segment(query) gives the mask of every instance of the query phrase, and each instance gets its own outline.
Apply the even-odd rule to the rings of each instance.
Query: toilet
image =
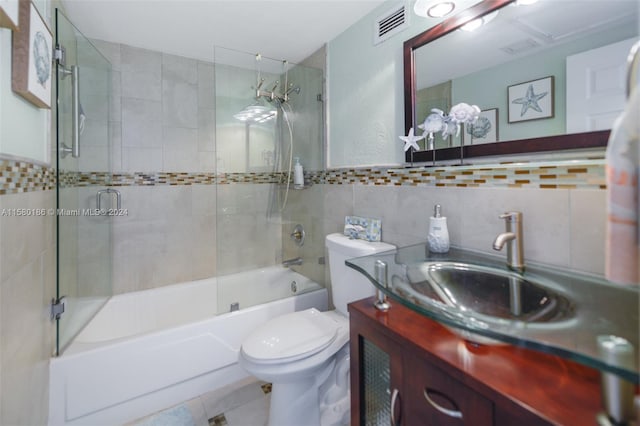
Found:
[[[239,358],[240,365],[257,379],[273,383],[269,418],[269,426],[324,426],[349,424],[350,406],[349,377],[349,326],[347,304],[375,294],[375,287],[364,275],[345,265],[347,259],[394,250],[395,246],[385,243],[350,239],[343,234],[329,234],[325,241],[329,256],[329,265],[332,287],[332,300],[336,310],[326,312],[310,309],[280,316],[267,322],[252,332],[242,343]]]

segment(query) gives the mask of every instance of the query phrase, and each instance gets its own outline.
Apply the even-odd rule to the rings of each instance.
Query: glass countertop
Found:
[[[434,319],[468,341],[479,344],[511,344],[541,351],[573,360],[591,367],[618,375],[636,384],[640,383],[639,367],[640,363],[639,328],[640,287],[618,285],[596,276],[575,273],[544,265],[527,262],[525,272],[516,272],[506,267],[506,255],[496,256],[468,250],[453,248],[446,254],[431,253],[424,243],[383,253],[347,260],[346,264],[362,273],[378,288],[394,300],[421,314]]]

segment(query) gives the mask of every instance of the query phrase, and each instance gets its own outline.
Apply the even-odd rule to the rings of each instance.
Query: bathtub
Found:
[[[255,327],[276,316],[313,307],[326,311],[328,300],[326,288],[289,269],[275,266],[268,268],[137,292],[113,296],[59,357],[52,359],[50,367],[50,398],[49,425],[112,425],[124,423],[220,388],[249,376],[237,364],[238,351],[243,340]],[[231,304],[238,304],[240,309],[231,312]]]

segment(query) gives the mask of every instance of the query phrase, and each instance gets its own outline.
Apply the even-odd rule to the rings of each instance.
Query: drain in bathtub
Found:
[[[297,284],[295,280],[291,282],[291,291],[294,293],[298,292],[297,291]]]

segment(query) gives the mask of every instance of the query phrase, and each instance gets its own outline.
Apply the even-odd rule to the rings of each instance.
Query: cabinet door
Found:
[[[402,374],[403,368],[400,347],[395,341],[378,333],[373,333],[369,330],[364,330],[357,327],[351,327],[351,363],[352,425],[369,426],[377,426],[400,425],[402,421],[401,416],[401,392]]]
[[[391,358],[389,354],[372,342],[365,338],[362,342],[362,397],[361,402],[362,424],[366,426],[388,425],[392,424],[392,394],[395,388],[391,384]]]
[[[440,369],[434,366],[418,353],[405,353],[405,370],[410,373],[405,376],[405,388],[404,401],[406,409],[405,420],[405,425],[443,426],[454,425],[458,426],[463,425],[483,426],[493,425],[493,402],[456,380]]]

